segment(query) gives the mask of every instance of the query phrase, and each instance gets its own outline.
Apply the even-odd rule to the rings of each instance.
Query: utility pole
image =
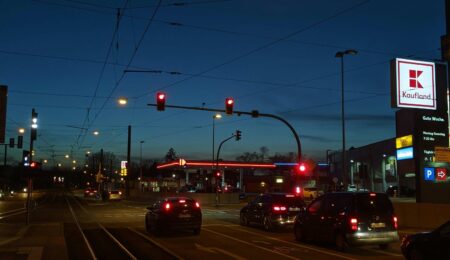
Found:
[[[126,196],[128,199],[129,195],[129,178],[130,172],[131,148],[131,125],[128,125],[128,135],[127,154],[127,164],[126,168],[127,170],[127,174],[125,177],[125,190]]]
[[[32,110],[32,122],[30,134],[30,152],[29,159],[30,165],[33,161],[33,145],[35,139],[36,141],[37,133],[37,118],[38,114],[36,113],[34,107]],[[30,169],[26,172],[28,172],[28,182],[26,210],[27,210],[26,219],[26,225],[29,225],[30,217],[30,210],[31,206],[32,196],[33,183],[31,173],[32,175],[32,170]]]

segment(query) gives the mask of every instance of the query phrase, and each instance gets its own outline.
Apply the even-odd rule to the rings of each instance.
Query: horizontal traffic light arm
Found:
[[[293,134],[296,141],[298,153],[297,158],[297,162],[301,163],[301,145],[300,140],[297,133],[290,123],[288,122],[284,119],[276,115],[270,114],[260,113],[256,110],[254,110],[250,112],[242,111],[234,111],[231,113],[236,114],[239,116],[242,115],[249,115],[253,117],[264,117],[273,118],[278,120],[284,123],[290,129]],[[207,111],[216,112],[220,112],[224,113],[227,112],[223,109],[217,109],[201,107],[180,106],[172,105],[165,105],[165,107],[170,108],[182,109],[191,110]],[[148,106],[152,106],[157,107],[157,104],[147,104]]]

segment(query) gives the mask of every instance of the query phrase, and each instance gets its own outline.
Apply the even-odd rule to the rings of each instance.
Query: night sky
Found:
[[[72,164],[62,156],[70,153],[76,160],[83,160],[86,151],[98,152],[102,148],[122,159],[127,155],[127,126],[132,125],[132,159],[139,159],[141,140],[144,159],[161,159],[172,146],[179,156],[189,159],[211,159],[213,112],[169,109],[160,112],[146,104],[155,102],[155,92],[167,92],[167,104],[223,109],[226,96],[235,98],[235,110],[246,111],[256,110],[283,117],[291,123],[300,136],[303,156],[323,161],[327,150],[341,150],[341,63],[334,53],[348,49],[357,49],[358,54],[344,57],[345,75],[346,133],[347,147],[357,147],[395,137],[395,109],[390,107],[390,76],[389,61],[395,57],[431,60],[440,58],[440,36],[445,34],[444,0],[422,1],[399,0],[395,1],[318,0],[314,1],[286,0],[190,0],[184,1],[122,0],[2,0],[0,4],[0,84],[9,86],[6,140],[17,135],[18,127],[27,128],[24,146],[28,148],[31,119],[31,108],[35,108],[39,115],[38,139],[35,143],[35,158],[51,160],[54,154],[55,163]],[[222,159],[233,160],[241,153],[259,151],[259,147],[266,146],[270,155],[297,151],[295,140],[285,125],[273,119],[234,115],[223,117],[215,123],[216,146],[238,129],[242,131],[242,140],[226,142],[221,151]],[[18,161],[21,157],[21,150],[11,148],[7,154]],[[153,73],[124,73],[125,69],[153,70]],[[117,98],[128,97],[128,106],[119,107]]]

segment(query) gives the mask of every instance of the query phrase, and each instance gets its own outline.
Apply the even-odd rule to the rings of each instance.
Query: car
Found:
[[[303,190],[303,196],[305,199],[309,199],[312,200],[323,194],[323,192],[319,190],[315,187],[305,187]]]
[[[299,213],[294,224],[294,231],[295,239],[302,242],[309,241],[325,242],[334,244],[338,250],[343,251],[353,246],[366,245],[379,245],[380,248],[385,249],[392,243],[399,241],[398,230],[398,222],[391,202],[386,193],[352,192],[336,192],[325,194],[312,201],[305,210]]]
[[[108,193],[108,199],[111,200],[121,200],[122,198],[122,194],[123,194],[121,190],[113,189],[115,190],[110,190]]]
[[[201,232],[202,218],[202,214],[199,202],[193,199],[186,197],[168,197],[157,202],[147,208],[147,212],[145,216],[145,227],[148,232],[154,232],[158,234],[166,231],[180,229],[191,229],[196,236]]]
[[[97,197],[97,193],[98,193],[96,189],[94,188],[89,187],[91,188],[86,188],[84,192],[84,197],[87,198]]]
[[[293,194],[283,193],[270,193],[259,195],[240,210],[240,224],[244,226],[248,226],[253,223],[262,225],[265,230],[270,231],[277,227],[292,227],[296,216],[298,212],[305,209],[306,205],[302,198]]]
[[[402,253],[406,259],[410,260],[417,259],[450,259],[450,252],[449,248],[450,242],[450,221],[448,221],[439,227],[429,232],[424,232],[413,234],[409,234],[404,236],[401,243],[401,249]]]

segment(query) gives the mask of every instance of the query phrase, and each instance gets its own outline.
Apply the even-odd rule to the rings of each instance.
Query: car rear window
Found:
[[[393,208],[392,204],[387,196],[383,194],[368,193],[366,194],[358,194],[358,196],[356,196],[356,209],[358,212],[371,213],[381,214],[384,213],[391,213],[393,212]]]
[[[272,195],[272,202],[275,203],[280,203],[288,205],[290,205],[305,206],[305,204],[302,198],[297,196],[291,195]]]

